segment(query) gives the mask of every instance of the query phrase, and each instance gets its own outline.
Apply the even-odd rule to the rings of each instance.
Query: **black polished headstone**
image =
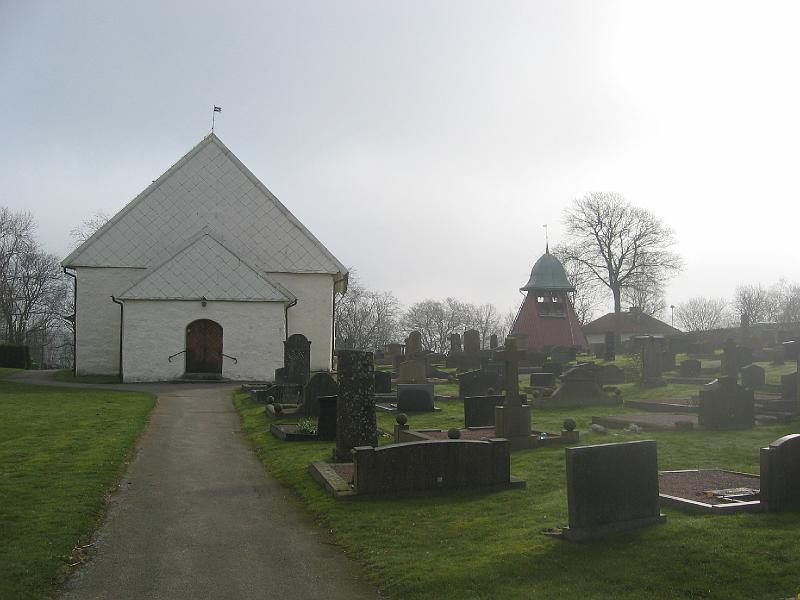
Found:
[[[374,386],[375,386],[374,390],[376,394],[387,393],[391,393],[391,373],[384,371],[374,371]]]
[[[303,334],[292,334],[284,343],[284,365],[282,375],[282,382],[303,385],[307,384],[310,374],[310,347],[311,343]]]
[[[464,399],[464,409],[465,427],[487,427],[495,424],[495,407],[503,404],[504,397],[501,395],[494,395],[490,396],[482,396],[468,397]]]
[[[321,396],[317,398],[318,406],[317,435],[320,440],[336,440],[337,402],[337,396]]]
[[[338,386],[336,382],[330,374],[325,372],[319,372],[312,375],[303,389],[303,396],[302,413],[308,416],[314,417],[318,415],[318,398],[321,396],[332,396],[338,394]]]
[[[401,412],[429,412],[434,410],[434,384],[398,384],[397,389],[397,409]]]

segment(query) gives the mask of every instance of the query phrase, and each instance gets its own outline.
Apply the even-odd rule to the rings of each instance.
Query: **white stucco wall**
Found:
[[[288,325],[289,335],[296,333],[304,334],[311,342],[311,370],[330,370],[333,345],[332,332],[333,304],[333,276],[322,274],[304,274],[268,273],[269,277],[285,287],[298,298],[298,304],[288,309]]]
[[[185,355],[181,354],[169,362],[168,356],[185,349],[186,326],[197,319],[211,319],[223,327],[223,353],[238,358],[238,363],[224,356],[222,376],[236,380],[263,380],[273,378],[275,368],[283,366],[284,316],[284,304],[277,302],[209,302],[205,308],[197,301],[169,301],[127,300],[125,306],[123,341],[123,373],[125,382],[173,380],[183,375],[185,368]]]
[[[75,271],[77,278],[76,329],[76,366],[78,374],[115,374],[119,372],[119,342],[120,306],[111,301],[111,296],[120,294],[142,276],[143,269],[77,267]]]
[[[605,342],[605,334],[590,334],[586,336],[588,344],[601,344]],[[657,338],[661,338],[665,337],[661,334],[648,334],[638,333],[634,334],[630,333],[622,333],[620,336],[621,342],[629,341],[632,337],[646,335],[652,335]]]

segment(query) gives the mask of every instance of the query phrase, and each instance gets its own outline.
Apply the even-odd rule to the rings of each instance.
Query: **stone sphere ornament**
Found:
[[[408,422],[408,418],[406,414],[404,413],[399,413],[396,417],[396,423],[400,425],[404,425]]]
[[[563,425],[564,430],[568,431],[572,431],[576,429],[577,425],[576,421],[572,418],[568,418],[564,420]]]
[[[449,439],[460,439],[461,435],[461,431],[456,428],[452,428],[448,430],[447,434]]]

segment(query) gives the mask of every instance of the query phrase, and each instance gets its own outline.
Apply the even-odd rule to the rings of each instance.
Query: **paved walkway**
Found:
[[[294,506],[287,491],[268,477],[239,430],[239,421],[230,399],[232,386],[216,384],[94,385],[90,386],[155,392],[159,400],[104,525],[97,534],[95,557],[69,580],[62,600],[237,599],[298,599],[353,600],[381,598],[376,590],[359,579],[357,568]],[[27,374],[15,380],[48,384],[47,374]]]

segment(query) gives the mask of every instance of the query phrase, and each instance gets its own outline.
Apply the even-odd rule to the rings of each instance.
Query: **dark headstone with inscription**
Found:
[[[738,384],[735,377],[724,376],[705,385],[699,393],[699,408],[698,421],[700,425],[708,429],[721,430],[727,429],[752,428],[755,422],[754,399],[754,393],[752,389],[748,390]]]
[[[374,371],[374,389],[375,393],[379,394],[386,393],[391,393],[391,373],[384,371]]]
[[[503,404],[504,397],[500,395],[494,395],[490,396],[480,396],[468,397],[464,399],[464,407],[465,427],[487,427],[495,424],[495,407]]]
[[[700,376],[701,372],[701,364],[700,360],[694,359],[689,359],[681,361],[679,369],[679,373],[681,377],[696,377]]]
[[[564,370],[562,363],[553,361],[546,361],[541,365],[542,372],[547,372],[551,373],[556,377],[560,377]]]
[[[423,349],[422,344],[422,337],[419,331],[414,330],[410,332],[408,337],[406,341],[406,354],[409,358],[422,352]]]
[[[569,527],[563,530],[563,535],[566,539],[576,541],[594,538],[664,522],[665,518],[660,511],[656,442],[652,440],[586,446],[566,449],[567,493],[568,497]]]
[[[321,396],[335,396],[338,392],[338,385],[331,375],[325,372],[318,372],[311,376],[308,382],[303,389],[303,402],[298,413],[313,417],[318,416],[318,398]]]
[[[453,355],[462,353],[461,344],[461,335],[457,334],[451,334],[449,338],[450,347],[449,354]]]
[[[721,375],[729,377],[738,378],[740,368],[738,347],[735,341],[728,339],[723,343],[723,355],[721,361]]]
[[[749,365],[742,367],[740,371],[741,372],[742,386],[748,389],[758,389],[764,386],[766,381],[764,368],[755,364],[749,364]]]
[[[531,406],[523,403],[522,399],[519,393],[519,359],[525,356],[525,351],[517,349],[517,340],[513,338],[507,338],[504,348],[495,352],[496,360],[503,362],[503,386],[505,390],[505,398],[502,406],[495,406],[495,430],[497,437],[509,439],[512,448],[521,448],[530,443],[531,427]]]
[[[398,384],[397,389],[397,409],[401,412],[429,412],[435,410],[434,401],[434,384]]]
[[[604,359],[607,361],[614,361],[616,357],[615,333],[612,331],[604,333]]]
[[[641,352],[641,385],[645,387],[654,387],[666,385],[662,377],[662,362],[661,339],[650,336],[639,336],[632,338],[640,344]]]
[[[337,396],[321,396],[317,398],[318,405],[317,434],[318,439],[327,441],[336,439],[337,403]]]
[[[459,390],[459,398],[464,398],[472,396],[483,396],[488,395],[490,389],[499,392],[502,386],[498,371],[497,370],[482,369],[478,370],[468,371],[458,374]]]
[[[353,350],[342,350],[337,352],[339,387],[337,404],[336,445],[333,455],[334,462],[348,462],[352,460],[351,451],[355,446],[377,445],[377,429],[375,407],[373,398],[374,386],[373,353]]]
[[[300,385],[304,385],[308,382],[310,375],[310,347],[311,343],[303,334],[292,334],[284,343],[284,365],[281,379],[283,383],[287,383]]]
[[[790,434],[773,442],[767,447],[761,449],[760,458],[760,501],[769,511],[777,511],[789,508],[800,509],[800,434]]]
[[[554,387],[556,384],[556,379],[553,373],[538,372],[530,374],[530,387]]]
[[[606,364],[601,367],[600,376],[600,385],[615,385],[625,383],[625,376],[623,370],[619,367],[613,364]]]

